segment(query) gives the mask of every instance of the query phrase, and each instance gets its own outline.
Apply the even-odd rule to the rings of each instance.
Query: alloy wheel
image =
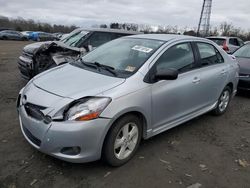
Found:
[[[220,98],[219,109],[221,112],[225,111],[229,103],[230,99],[230,92],[227,90],[225,90],[222,94]]]
[[[128,157],[129,157],[136,147],[138,141],[139,133],[138,126],[134,123],[131,122],[126,124],[121,128],[116,137],[114,145],[114,153],[117,159],[122,160],[127,158]]]

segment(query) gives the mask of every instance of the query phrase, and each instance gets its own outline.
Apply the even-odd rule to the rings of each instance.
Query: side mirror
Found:
[[[178,70],[174,69],[172,69],[168,68],[170,69],[163,69],[157,70],[157,71],[155,75],[155,79],[158,80],[176,80],[178,77]]]

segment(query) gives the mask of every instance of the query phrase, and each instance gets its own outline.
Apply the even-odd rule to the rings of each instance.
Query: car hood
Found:
[[[80,52],[81,50],[80,48],[74,47],[73,47],[66,45],[63,43],[59,41],[48,41],[44,42],[38,42],[27,45],[24,47],[23,51],[30,54],[34,54],[39,50],[45,50],[49,48],[49,47],[54,45],[59,46],[63,48],[69,49],[71,50]]]
[[[236,57],[237,60],[239,65],[240,65],[240,73],[243,74],[250,74],[250,58],[242,58]]]
[[[38,42],[27,45],[23,48],[23,51],[30,54],[34,54],[42,45],[47,44],[49,44],[53,41],[47,41],[45,42]]]
[[[95,96],[115,87],[125,82],[125,79],[108,76],[93,72],[79,68],[70,64],[66,64],[44,72],[44,73],[40,74],[34,78],[33,82],[37,87],[46,91],[62,97],[66,97],[74,99],[78,99],[87,96]]]

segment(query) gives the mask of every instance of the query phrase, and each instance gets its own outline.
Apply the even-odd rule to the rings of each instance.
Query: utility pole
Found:
[[[212,6],[212,0],[204,0],[203,3],[201,14],[198,27],[197,36],[205,37],[209,35],[210,23],[211,12]]]

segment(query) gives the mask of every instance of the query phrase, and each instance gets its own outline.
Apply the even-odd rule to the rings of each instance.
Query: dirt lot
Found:
[[[201,188],[250,188],[250,166],[247,165],[250,161],[250,93],[244,93],[237,96],[233,100],[227,113],[220,117],[215,117],[209,114],[204,115],[176,128],[155,137],[142,143],[135,157],[127,164],[119,168],[111,168],[101,161],[85,164],[73,164],[64,162],[45,155],[37,151],[29,145],[22,135],[19,126],[17,114],[15,106],[15,100],[19,91],[26,83],[21,80],[16,63],[22,47],[29,42],[0,41],[0,78],[1,82],[0,95],[0,187],[114,187],[157,187],[182,188],[197,183],[202,184]]]

